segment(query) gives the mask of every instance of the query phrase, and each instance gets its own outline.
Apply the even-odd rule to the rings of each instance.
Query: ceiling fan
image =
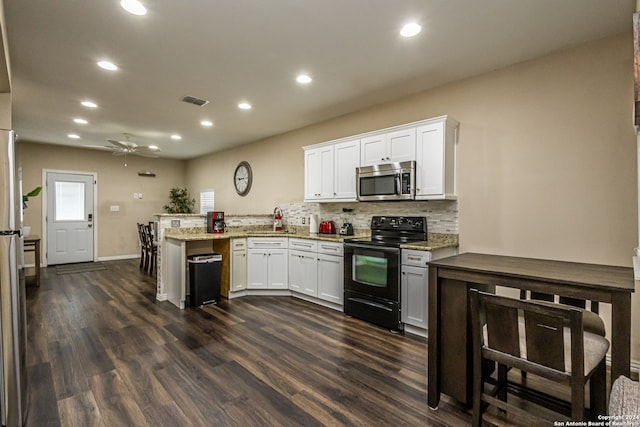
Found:
[[[152,145],[150,146],[141,146],[129,140],[131,134],[124,133],[125,140],[106,139],[112,145],[103,147],[111,150],[114,156],[125,156],[125,167],[127,166],[126,161],[126,157],[128,154],[132,154],[145,157],[158,158],[161,150],[157,147]]]

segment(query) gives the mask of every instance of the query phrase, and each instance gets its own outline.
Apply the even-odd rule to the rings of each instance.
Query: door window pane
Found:
[[[85,184],[81,182],[71,182],[57,181],[55,191],[55,221],[81,221],[85,219]]]

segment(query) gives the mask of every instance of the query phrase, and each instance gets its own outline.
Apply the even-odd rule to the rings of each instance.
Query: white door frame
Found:
[[[97,192],[98,188],[97,179],[97,172],[48,169],[42,168],[42,189],[41,193],[42,199],[42,225],[41,248],[44,248],[43,252],[44,256],[41,266],[44,267],[48,266],[47,241],[47,237],[48,233],[46,217],[47,217],[48,196],[47,187],[47,173],[76,174],[89,175],[93,177],[94,184],[93,201],[93,240],[94,244],[93,255],[93,262],[98,258],[98,223],[99,217],[97,214]]]

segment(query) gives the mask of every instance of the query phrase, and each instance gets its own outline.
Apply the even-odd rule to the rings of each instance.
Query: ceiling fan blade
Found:
[[[121,148],[128,149],[132,149],[137,147],[137,144],[134,143],[129,141],[122,141],[111,139],[107,139],[107,141],[116,146]]]
[[[133,154],[144,157],[153,158],[157,158],[160,156],[156,153],[151,151],[144,151],[136,150],[138,151],[133,151],[132,154]]]
[[[113,151],[112,154],[114,156],[123,156],[127,155],[127,152],[125,151]]]

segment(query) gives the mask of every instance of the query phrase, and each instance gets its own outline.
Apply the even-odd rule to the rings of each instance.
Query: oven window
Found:
[[[387,286],[387,277],[388,259],[372,256],[353,254],[353,281],[372,286],[383,288]]]
[[[385,175],[381,176],[369,177],[360,178],[360,196],[391,195],[397,194],[396,187],[396,179],[395,175]]]

